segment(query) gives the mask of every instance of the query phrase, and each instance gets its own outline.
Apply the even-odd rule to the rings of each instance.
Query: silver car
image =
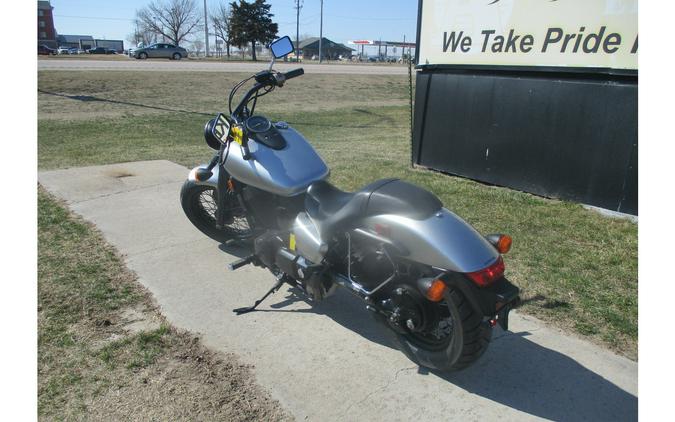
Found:
[[[186,49],[171,44],[163,43],[156,43],[146,47],[134,49],[133,56],[138,59],[157,58],[167,58],[175,60],[179,60],[184,57],[188,57],[188,53]]]

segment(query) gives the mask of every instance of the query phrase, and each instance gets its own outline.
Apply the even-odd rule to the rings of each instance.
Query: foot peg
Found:
[[[249,255],[249,256],[239,259],[229,264],[228,267],[230,271],[233,271],[238,269],[253,262],[255,259],[255,255]]]
[[[272,288],[260,299],[255,302],[253,306],[234,309],[233,312],[239,315],[243,314],[248,313],[255,310],[259,304],[263,302],[267,297],[279,289],[285,282],[285,277],[281,276]]]

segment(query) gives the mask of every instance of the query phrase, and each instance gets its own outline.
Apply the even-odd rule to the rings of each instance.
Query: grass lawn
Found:
[[[70,214],[64,206],[40,188],[38,196],[38,412],[40,419],[73,420],[187,420],[199,414],[202,420],[277,420],[286,419],[279,405],[257,387],[248,368],[238,363],[235,356],[221,356],[204,349],[198,339],[169,327],[154,308],[146,292],[141,288],[115,251],[103,241],[101,235],[88,224]]]
[[[406,76],[306,75],[289,83],[286,87],[260,100],[257,110],[271,118],[289,122],[308,137],[332,169],[331,181],[343,189],[355,189],[377,178],[398,177],[420,184],[437,194],[446,206],[472,224],[482,233],[499,232],[511,234],[514,239],[513,250],[506,256],[507,276],[522,288],[525,301],[522,311],[543,319],[554,325],[577,333],[635,359],[637,355],[637,224],[606,218],[572,203],[546,199],[504,188],[489,186],[468,180],[410,167],[409,130],[409,111],[406,106],[407,89]],[[229,86],[244,75],[211,73],[79,72],[53,72],[39,73],[39,168],[46,169],[150,159],[168,159],[190,167],[207,161],[212,154],[202,140],[202,128],[208,117],[224,109],[223,102]],[[184,92],[162,89],[162,84],[172,86],[190,86]]]

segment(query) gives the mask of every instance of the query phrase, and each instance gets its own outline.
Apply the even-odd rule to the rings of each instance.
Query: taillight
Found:
[[[478,271],[467,273],[466,274],[474,283],[480,287],[486,287],[490,285],[499,279],[503,276],[505,270],[505,266],[503,260],[500,255],[497,260],[493,264],[488,267]]]

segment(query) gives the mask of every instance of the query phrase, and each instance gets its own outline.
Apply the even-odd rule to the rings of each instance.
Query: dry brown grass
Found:
[[[93,227],[68,212],[65,207],[40,188],[39,192],[38,329],[38,412],[41,420],[227,420],[237,421],[290,419],[278,403],[256,384],[250,367],[239,362],[236,356],[210,351],[203,346],[198,337],[171,327],[158,311],[147,292],[136,282],[136,277],[123,264],[121,258]]]
[[[87,72],[41,71],[38,80],[38,107],[40,120],[84,120],[153,115],[171,112],[184,112],[211,116],[227,108],[227,95],[235,83],[251,75],[240,73],[226,73],[200,72],[190,73],[188,78],[181,72],[135,72],[131,71],[95,72],[95,79]],[[302,78],[291,81],[284,87],[261,99],[258,107],[263,107],[266,112],[281,112],[289,110],[315,112],[362,106],[367,102],[369,106],[406,105],[407,91],[399,89],[407,78],[399,75],[383,75],[375,77],[366,75],[306,74]]]

